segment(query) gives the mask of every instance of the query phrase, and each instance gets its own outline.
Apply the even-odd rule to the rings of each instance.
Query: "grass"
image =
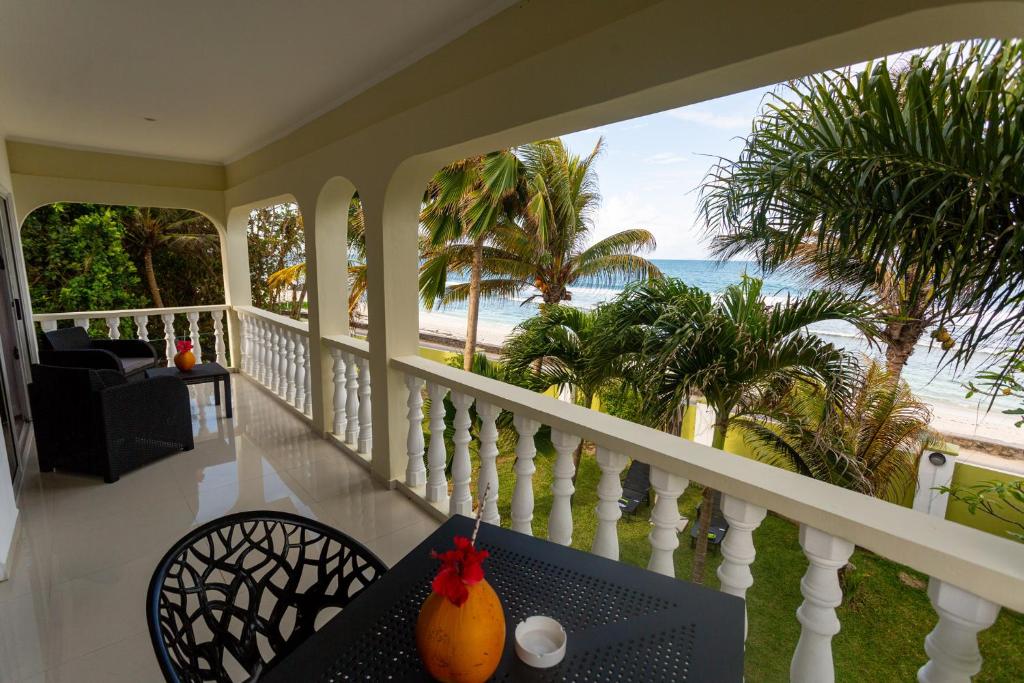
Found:
[[[915,681],[917,669],[925,663],[924,638],[938,620],[924,590],[928,577],[859,548],[850,560],[856,568],[848,574],[843,604],[836,610],[843,629],[832,642],[837,681]],[[789,664],[801,630],[794,613],[802,601],[799,582],[808,565],[799,545],[797,525],[770,513],[754,534],[757,556],[751,568],[755,581],[747,596],[749,632],[745,656],[746,680],[750,683],[788,681]],[[1004,609],[993,627],[980,634],[979,643],[985,663],[975,682],[1018,681],[1024,671],[1024,616]],[[572,547],[589,551],[596,529],[596,490],[601,473],[592,454],[586,454],[581,462],[573,504],[574,527]],[[649,507],[642,507],[636,514],[623,517],[618,526],[621,561],[645,567],[649,558]],[[538,453],[534,478],[535,505],[533,527],[535,536],[546,537],[550,507],[553,455]],[[499,482],[499,506],[503,527],[510,525],[510,503],[515,480],[512,450],[504,446],[498,460]],[[683,535],[675,557],[676,577],[690,579],[692,551]],[[700,498],[700,488],[691,484],[680,500],[680,513],[691,520]],[[722,558],[718,553],[709,555],[705,585],[718,589],[716,570]],[[478,462],[474,462],[474,493]]]

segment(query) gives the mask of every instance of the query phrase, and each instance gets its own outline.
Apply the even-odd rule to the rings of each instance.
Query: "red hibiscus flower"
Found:
[[[193,343],[189,340],[177,340],[175,343],[175,347],[177,352],[181,353],[193,350]]]
[[[441,553],[432,552],[432,556],[442,561],[442,567],[432,582],[433,591],[444,596],[457,606],[461,606],[468,598],[468,587],[484,579],[482,563],[490,554],[485,550],[476,550],[469,538],[457,536],[454,539],[455,549]]]

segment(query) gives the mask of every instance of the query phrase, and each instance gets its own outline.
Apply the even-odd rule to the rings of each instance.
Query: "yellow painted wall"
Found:
[[[1002,521],[980,511],[972,515],[969,511],[966,504],[950,498],[946,513],[946,519],[1001,536],[1006,537],[1008,531],[1012,530],[1020,533],[1021,529],[1007,522]],[[997,481],[1006,482],[1020,480],[1024,477],[996,471],[966,464],[957,463],[954,470],[952,485],[966,486],[991,481]],[[1009,518],[1024,522],[1024,515],[1016,515]],[[1009,511],[1003,510],[1009,516]]]

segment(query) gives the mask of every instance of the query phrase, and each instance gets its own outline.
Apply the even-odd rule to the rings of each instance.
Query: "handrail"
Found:
[[[227,310],[232,307],[226,304],[212,304],[210,305],[130,309],[82,311],[51,313],[33,313],[32,317],[34,322],[61,320],[77,318],[103,318],[116,316],[121,317],[132,317],[136,315],[144,315],[157,316],[165,314],[172,314],[196,312],[205,312],[217,310]]]
[[[391,360],[392,368],[479,398],[563,432],[573,434],[666,471],[693,480],[838,537],[1016,611],[1024,611],[1024,545],[753,460],[731,454],[599,412],[415,356],[403,356]]]
[[[233,306],[232,308],[237,312],[246,314],[255,317],[259,317],[283,327],[287,327],[297,331],[308,336],[308,322],[298,321],[285,316],[267,311],[251,306]]]
[[[344,335],[333,335],[331,336],[323,336],[322,340],[324,344],[330,347],[337,348],[343,351],[351,353],[364,358],[369,358],[370,354],[370,349],[369,344],[366,340]]]

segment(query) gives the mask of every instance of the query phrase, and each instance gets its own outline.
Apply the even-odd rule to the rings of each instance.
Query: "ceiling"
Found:
[[[14,139],[186,160],[226,163],[247,154],[334,107],[431,52],[512,4],[512,0],[229,0],[0,0],[0,133]]]

